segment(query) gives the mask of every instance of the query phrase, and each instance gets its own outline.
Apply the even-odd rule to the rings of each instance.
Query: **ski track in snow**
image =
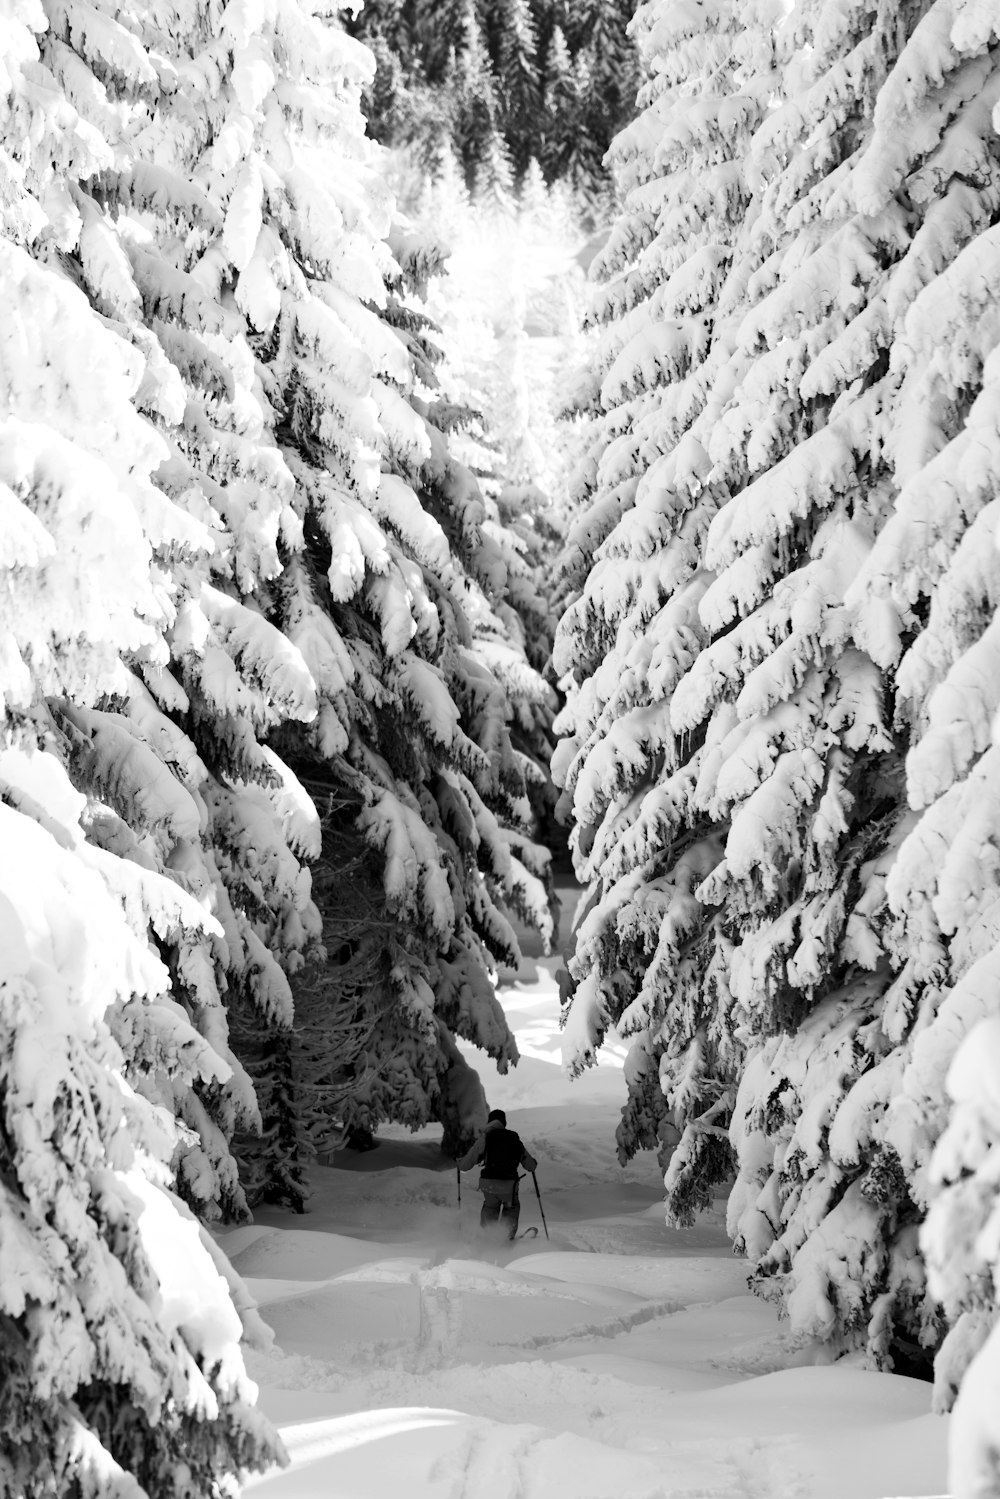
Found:
[[[484,1077],[491,1106],[503,1106],[539,1161],[538,1177],[551,1237],[546,1241],[530,1181],[522,1187],[521,1229],[537,1224],[540,1237],[496,1247],[480,1237],[475,1172],[464,1176],[459,1209],[454,1170],[437,1151],[438,1131],[385,1130],[379,1148],[363,1155],[340,1152],[328,1168],[317,1168],[310,1214],[299,1217],[268,1209],[253,1226],[218,1235],[276,1334],[276,1348],[249,1354],[248,1369],[261,1388],[260,1405],[282,1430],[292,1465],[248,1481],[243,1492],[266,1499],[667,1499],[879,1499],[944,1494],[947,1421],[930,1414],[930,1385],[846,1365],[824,1366],[815,1350],[792,1347],[770,1307],[746,1292],[745,1266],[729,1252],[721,1201],[690,1231],[669,1231],[662,1222],[662,1183],[652,1155],[620,1167],[614,1155],[614,1129],[624,1096],[621,1045],[611,1047],[603,1064],[572,1084],[561,1073],[555,959],[540,959],[535,951],[501,991],[524,1060],[508,1077],[498,1078],[484,1059],[465,1049]]]

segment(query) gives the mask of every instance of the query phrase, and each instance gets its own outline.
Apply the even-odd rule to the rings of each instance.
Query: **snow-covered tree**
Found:
[[[88,808],[52,752],[23,745],[2,752],[4,861],[0,894],[4,933],[0,963],[0,1107],[3,1119],[3,1363],[0,1480],[5,1491],[26,1497],[73,1493],[98,1496],[233,1494],[232,1474],[266,1466],[281,1454],[275,1435],[253,1408],[256,1390],[244,1371],[241,1343],[264,1335],[250,1303],[206,1232],[170,1189],[170,1158],[178,1143],[179,1125],[135,1090],[107,1018],[142,1006],[170,1074],[226,1079],[226,1062],[199,1037],[170,993],[170,975],[122,903],[122,890],[149,907],[160,929],[212,922],[200,906],[167,879],[87,844]],[[118,539],[138,530],[126,509]],[[129,591],[123,574],[119,604]]]
[[[357,872],[371,906],[383,901],[378,965],[370,970],[364,1005],[379,1018],[344,1094],[343,1123],[371,1128],[387,1117],[417,1126],[443,1109],[442,1080],[452,1066],[455,1033],[480,1044],[504,1066],[517,1055],[491,986],[491,964],[516,961],[516,939],[502,908],[530,909],[533,921],[550,926],[547,861],[532,839],[532,814],[525,779],[535,768],[511,743],[510,726],[519,707],[490,653],[519,655],[506,620],[495,611],[503,606],[507,572],[477,482],[449,449],[450,404],[436,397],[434,330],[412,297],[437,267],[438,254],[425,240],[394,234],[395,257],[362,305],[357,284],[325,292],[330,337],[309,346],[313,356],[332,366],[342,398],[356,402],[345,427],[335,426],[321,400],[302,401],[303,380],[294,345],[273,337],[264,355],[287,416],[279,434],[297,481],[305,548],[286,568],[274,597],[289,637],[300,645],[321,691],[316,721],[306,732],[282,737],[282,748],[315,795],[348,810],[324,828],[324,860],[337,864],[355,831],[362,834],[373,857]],[[336,953],[324,971],[331,996],[331,1046],[344,1027],[366,1029],[366,1015],[355,1015],[357,986]],[[324,898],[335,930],[339,919],[337,890],[329,887]],[[364,947],[356,944],[347,955],[351,975]],[[281,1138],[294,1139],[294,1124],[287,1120]]]
[[[868,508],[866,544],[845,599],[851,640],[882,672],[893,709],[891,732],[906,756],[904,783],[888,836],[875,866],[860,866],[860,896],[848,921],[846,951],[877,981],[874,996],[826,1017],[812,1043],[817,1057],[840,1027],[852,1046],[837,1086],[809,1060],[779,1136],[774,1185],[780,1193],[793,1170],[802,1180],[801,1201],[830,1203],[818,1229],[785,1207],[786,1228],[763,1261],[806,1331],[831,1315],[837,1336],[856,1342],[863,1321],[872,1358],[913,1356],[917,1342],[933,1347],[939,1334],[917,1250],[917,1224],[927,1205],[929,1156],[944,1123],[944,1075],[957,1043],[985,1000],[978,966],[997,939],[994,883],[968,845],[980,847],[982,794],[995,775],[981,685],[998,593],[989,568],[981,566],[992,461],[983,455],[982,433],[991,431],[990,331],[982,324],[1000,182],[992,111],[998,92],[995,22],[966,7],[934,6],[886,53],[879,44],[872,75],[879,84],[866,137],[841,178],[815,194],[826,216],[849,213],[845,228],[872,259],[852,277],[866,294],[804,377],[800,389],[831,391],[854,432],[854,462],[871,497],[881,488],[885,498]],[[832,1122],[819,1150],[795,1150],[799,1122],[820,1110]],[[939,1385],[946,1392],[962,1363],[952,1334],[938,1358]],[[882,1245],[880,1252],[853,1266],[846,1244],[860,1231]],[[758,1137],[742,1153],[755,1177],[762,1169]],[[951,359],[941,359],[941,328],[948,325]]]
[[[932,1202],[922,1236],[931,1287],[953,1324],[936,1370],[936,1399],[940,1409],[951,1404],[960,1378],[961,1382],[949,1429],[949,1490],[960,1499],[996,1492],[1000,1475],[1000,1445],[996,1401],[1000,1346],[996,1312],[1000,1299],[1000,1244],[997,1227],[997,1156],[1000,1149],[1000,1099],[996,1082],[1000,1068],[1000,1017],[993,1002],[990,1014],[967,1032],[947,1071],[947,1087],[952,1106],[949,1123],[936,1144],[929,1173]]]
[[[1,254],[6,313],[0,330],[1,492],[3,496],[0,814],[3,818],[0,1099],[4,1123],[3,1419],[0,1465],[4,1490],[20,1494],[232,1494],[239,1471],[265,1466],[279,1453],[275,1436],[252,1409],[255,1391],[244,1372],[240,1342],[262,1334],[247,1296],[177,1193],[207,1212],[240,1208],[242,1197],[222,1125],[238,1108],[254,1113],[253,1094],[229,1049],[217,982],[227,941],[224,885],[211,869],[211,778],[189,740],[157,706],[146,683],[169,674],[172,632],[193,587],[202,597],[217,540],[203,510],[175,501],[160,479],[171,449],[155,418],[178,419],[181,384],[129,297],[126,245],[82,185],[126,170],[126,138],[143,116],[155,74],[137,34],[96,11],[77,52],[55,36],[40,5],[10,14],[1,49],[8,87],[0,129],[7,144]]]
[[[319,854],[326,828],[289,760],[312,761],[354,801],[350,823],[397,928],[381,1054],[399,1073],[386,1079],[382,1112],[422,1122],[455,1078],[455,1032],[479,1041],[503,1061],[513,1050],[490,984],[490,962],[516,956],[504,903],[549,922],[545,859],[531,841],[526,762],[509,741],[513,703],[486,658],[501,621],[504,570],[474,478],[451,458],[419,384],[420,340],[391,311],[386,286],[401,274],[387,243],[389,198],[358,106],[371,56],[307,5],[69,12],[28,2],[14,9],[2,38],[2,273],[6,309],[0,333],[3,504],[0,811],[5,817],[0,1102],[5,1122],[3,1479],[17,1493],[232,1494],[240,1472],[274,1460],[277,1439],[254,1413],[239,1342],[260,1334],[249,1301],[195,1219],[246,1214],[245,1187],[296,1201],[302,1190],[296,1090],[317,1085],[315,1006],[294,1030],[291,982],[305,960],[320,964],[319,919],[305,862]],[[345,1028],[339,1068],[361,1063],[357,1029]],[[412,1090],[414,1037],[427,1064]],[[230,1146],[241,1137],[242,1182]],[[454,1097],[440,1111],[453,1128]]]
[[[290,502],[295,482],[275,443],[276,415],[255,358],[254,340],[276,319],[282,289],[296,284],[295,255],[310,245],[303,165],[322,147],[323,117],[317,84],[334,82],[338,68],[363,78],[366,57],[340,34],[293,8],[253,33],[236,7],[218,19],[196,9],[169,28],[142,19],[161,68],[153,104],[141,95],[122,152],[127,168],[105,177],[80,235],[81,276],[98,308],[116,315],[150,363],[140,402],[169,445],[156,481],[206,533],[197,562],[167,550],[163,559],[176,595],[168,662],[138,683],[131,712],[150,734],[175,737],[165,748],[198,792],[206,852],[178,845],[168,851],[170,867],[218,908],[226,936],[207,961],[180,952],[174,961],[176,990],[204,1026],[222,1005],[248,1006],[280,1029],[291,1022],[291,996],[286,976],[319,931],[298,857],[317,851],[318,821],[290,772],[262,742],[284,718],[313,719],[317,692],[305,657],[270,621],[270,584],[281,568],[280,548],[297,545],[302,530]],[[241,1097],[217,1096],[198,1128],[222,1141],[258,1118],[251,1088],[240,1072]],[[205,1171],[181,1173],[205,1211],[214,1199]],[[80,87],[80,78],[57,48],[66,88]],[[278,109],[279,94],[295,87],[294,108]],[[96,114],[93,89],[84,100]]]
[[[595,559],[560,625],[554,662],[572,689],[554,772],[572,798],[578,871],[600,897],[580,931],[572,970],[578,986],[569,1040],[585,1061],[609,1020],[637,1037],[629,1065],[633,1097],[619,1136],[622,1152],[655,1144],[669,1109],[703,1118],[698,1151],[717,1164],[718,1105],[725,1101],[737,1054],[709,1038],[718,991],[709,969],[721,923],[693,893],[720,860],[719,813],[687,831],[678,860],[672,838],[687,810],[702,751],[700,741],[672,728],[670,699],[704,638],[697,608],[709,580],[699,565],[699,547],[718,502],[718,491],[700,483],[674,487],[666,456],[704,407],[710,375],[710,341],[746,198],[739,159],[763,111],[753,91],[743,94],[730,57],[743,29],[735,8],[718,7],[658,21],[649,6],[638,15],[640,42],[658,58],[643,112],[616,142],[626,206],[603,255],[606,280],[599,311],[608,328],[600,350],[603,411],[590,440],[596,461],[585,478],[591,503],[569,538],[577,577]]]
[[[898,328],[890,363],[898,388],[889,445],[898,492],[893,511],[858,581],[900,625],[898,644],[887,653],[894,672],[896,722],[907,736],[906,790],[913,823],[886,882],[887,940],[896,976],[886,998],[886,1029],[900,1050],[879,1069],[888,1107],[873,1140],[880,1154],[898,1159],[914,1201],[925,1210],[936,1177],[952,1180],[963,1147],[946,1138],[935,1166],[930,1155],[946,1123],[945,1081],[957,1050],[981,1017],[996,1014],[994,982],[1000,927],[993,828],[1000,764],[989,731],[998,700],[994,674],[997,601],[995,478],[1000,460],[996,431],[997,335],[992,324],[1000,275],[996,224],[1000,199],[997,19],[965,7],[934,6],[916,26],[875,105],[873,140],[859,170],[859,198],[876,202],[897,191],[900,180],[923,211],[886,296]],[[982,1332],[984,1309],[991,1301],[982,1269],[966,1258],[961,1203],[977,1200],[958,1183],[943,1196],[958,1232],[945,1269],[939,1223],[928,1242],[948,1332],[935,1364],[938,1403],[947,1406]],[[958,1072],[957,1118],[969,1121],[989,1102],[974,1098]],[[975,1148],[965,1163],[974,1170]]]
[[[582,235],[535,166],[525,177],[532,191],[523,193],[517,208],[485,218],[481,205],[455,193],[453,183],[436,183],[423,194],[414,215],[425,233],[444,225],[450,250],[441,275],[431,281],[425,307],[441,328],[442,360],[438,368],[442,394],[451,405],[453,451],[477,474],[485,502],[489,534],[501,551],[507,575],[506,596],[497,608],[500,624],[490,627],[499,640],[492,658],[516,707],[513,735],[518,748],[526,750],[543,773],[532,789],[532,800],[545,823],[549,842],[562,843],[565,835],[551,823],[554,798],[547,773],[555,695],[538,674],[546,671],[554,623],[549,595],[552,563],[560,538],[558,517],[571,446],[556,416],[560,363],[575,350],[583,276],[575,257]],[[500,644],[506,631],[515,648]]]
[[[675,1144],[666,1174],[671,1213],[682,1220],[738,1160],[729,1224],[761,1290],[778,1298],[800,1334],[866,1350],[875,1362],[924,1358],[940,1334],[917,1247],[930,1149],[943,1124],[942,1089],[963,982],[991,937],[992,879],[969,866],[961,808],[982,805],[991,700],[981,690],[995,600],[976,520],[988,493],[989,282],[997,191],[995,26],[979,7],[946,3],[891,16],[874,5],[727,6],[640,8],[635,29],[650,74],[640,116],[616,144],[627,197],[604,259],[602,401],[586,483],[594,499],[574,538],[576,576],[587,578],[564,619],[556,657],[572,688],[558,770],[573,801],[578,865],[594,894],[578,936],[569,1040],[585,1063],[610,1019],[635,1036],[620,1145]]]

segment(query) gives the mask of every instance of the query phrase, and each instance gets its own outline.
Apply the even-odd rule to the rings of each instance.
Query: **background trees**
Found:
[[[593,0],[573,5],[547,0],[458,0],[446,5],[426,5],[417,0],[397,0],[364,8],[351,26],[373,49],[382,66],[367,100],[370,128],[377,139],[396,146],[414,144],[422,161],[434,172],[449,149],[459,158],[468,185],[496,176],[499,158],[519,183],[533,160],[539,163],[548,182],[565,179],[592,201],[606,200],[608,183],[602,159],[616,130],[632,111],[637,80],[634,53],[625,31],[634,7],[630,0]]]

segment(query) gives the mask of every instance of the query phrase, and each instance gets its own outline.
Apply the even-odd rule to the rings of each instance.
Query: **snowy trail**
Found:
[[[266,1211],[253,1226],[220,1236],[276,1335],[276,1349],[250,1356],[264,1410],[281,1426],[292,1466],[247,1483],[244,1493],[273,1499],[647,1499],[869,1499],[944,1494],[946,1421],[930,1414],[930,1385],[844,1366],[819,1366],[789,1347],[771,1309],[746,1292],[744,1266],[731,1255],[719,1207],[686,1234],[664,1229],[660,1175],[651,1155],[621,1167],[614,1156],[614,1127],[623,1097],[620,1047],[576,1084],[561,1075],[555,959],[529,958],[504,989],[504,1002],[522,1053],[522,1064],[506,1079],[481,1066],[491,1106],[503,1106],[540,1161],[538,1172],[551,1238],[544,1240],[533,1192],[523,1195],[521,1225],[539,1224],[539,1236],[489,1254],[479,1237],[475,1175],[465,1176],[459,1210],[454,1171],[437,1150],[438,1132],[387,1131],[377,1151],[340,1154],[332,1168],[317,1169],[312,1211],[303,1217]]]

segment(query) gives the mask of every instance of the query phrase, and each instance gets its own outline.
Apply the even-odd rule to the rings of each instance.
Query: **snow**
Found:
[[[945,1493],[947,1418],[931,1414],[931,1384],[828,1361],[816,1347],[793,1339],[771,1306],[747,1292],[745,1263],[730,1252],[721,1198],[687,1231],[664,1227],[661,1177],[653,1154],[642,1152],[623,1168],[614,1157],[614,1128],[625,1097],[625,1044],[611,1032],[594,1067],[572,1082],[562,1068],[556,958],[538,957],[539,943],[521,934],[528,953],[517,973],[504,973],[500,996],[522,1060],[502,1078],[468,1045],[462,1052],[482,1076],[491,1107],[501,1107],[540,1162],[537,1173],[550,1237],[546,1239],[530,1180],[522,1188],[521,1227],[540,1231],[502,1249],[480,1239],[474,1174],[464,1175],[459,1207],[454,1170],[438,1149],[439,1129],[386,1128],[373,1152],[338,1151],[313,1172],[314,1193],[305,1218],[263,1208],[253,1225],[215,1233],[276,1336],[275,1347],[246,1354],[263,1412],[278,1424],[292,1463],[249,1481],[242,1493],[266,1499],[388,1499],[641,1499],[793,1496],[797,1499],[880,1499]],[[562,888],[563,909],[572,910],[573,889]]]

